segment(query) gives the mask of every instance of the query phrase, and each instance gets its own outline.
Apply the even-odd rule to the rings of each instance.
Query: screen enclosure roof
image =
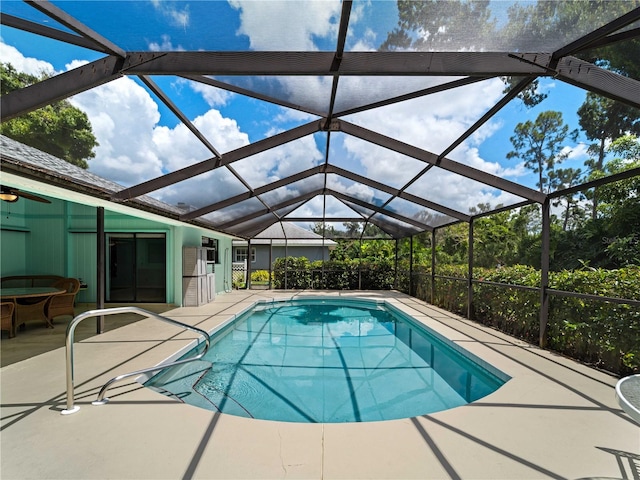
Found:
[[[611,50],[636,63],[640,33],[640,2],[634,1],[579,2],[329,1],[214,1],[168,2],[99,0],[90,2],[54,1],[1,2],[3,33],[30,45],[30,56],[51,62],[55,70],[44,80],[2,96],[2,121],[9,120],[65,98],[99,113],[117,102],[120,110],[106,122],[91,120],[96,136],[132,153],[124,156],[100,152],[105,167],[95,173],[124,186],[109,199],[126,203],[146,195],[181,208],[180,220],[193,221],[234,236],[252,238],[277,222],[373,225],[392,238],[401,238],[469,219],[479,203],[489,210],[544,202],[550,192],[541,190],[530,177],[505,166],[505,152],[479,147],[506,119],[501,113],[510,106],[520,105],[522,120],[530,118],[520,98],[528,92],[537,92],[538,82],[547,78],[582,92],[593,92],[636,109],[640,108],[640,81],[604,58]],[[131,134],[146,120],[150,101],[154,103],[157,115],[150,140]],[[56,68],[52,52],[68,52],[68,58],[82,60]],[[563,99],[550,93],[540,104],[547,110],[557,110]],[[512,131],[498,133],[507,141]]]

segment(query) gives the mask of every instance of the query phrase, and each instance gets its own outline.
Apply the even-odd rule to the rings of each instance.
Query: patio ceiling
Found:
[[[142,47],[137,29],[142,19],[113,12],[142,2],[90,2],[95,9],[93,17],[81,18],[75,2],[28,1],[16,8],[15,2],[2,2],[2,25],[96,52],[98,59],[2,97],[1,112],[3,122],[46,105],[101,86],[125,76],[135,78],[187,128],[207,153],[200,160],[126,187],[110,196],[113,202],[127,202],[144,195],[159,196],[169,188],[197,189],[198,194],[180,220],[204,222],[221,231],[249,239],[278,221],[313,222],[357,221],[375,225],[391,237],[401,238],[471,218],[468,205],[449,201],[438,193],[448,182],[465,188],[468,198],[476,198],[479,192],[494,200],[490,208],[545,202],[547,195],[532,187],[479,168],[453,154],[535,80],[546,76],[640,109],[640,81],[577,58],[581,53],[591,48],[640,38],[640,9],[635,2],[620,2],[627,10],[584,27],[580,32],[558,32],[541,40],[524,34],[516,40],[495,39],[494,44],[475,44],[473,17],[456,21],[468,23],[469,36],[429,50],[360,51],[349,42],[354,18],[366,4],[360,1],[342,1],[331,51],[291,44],[291,50],[232,49],[222,36],[196,29],[189,34],[198,48],[159,51]],[[234,148],[226,148],[207,135],[173,97],[174,91],[160,85],[165,77],[196,82],[201,90],[222,91],[256,100],[256,111],[266,104],[297,112],[305,120],[292,127]],[[424,108],[432,97],[434,107],[443,105],[440,95],[467,95],[469,87],[507,77],[515,78],[500,100],[475,118],[465,130],[435,152],[423,146],[428,130],[413,139],[389,134],[382,114],[376,124],[362,116],[404,102],[416,102],[416,108]],[[344,144],[365,148],[371,164],[387,162],[398,164],[394,178],[354,165]],[[272,168],[256,178],[267,156],[296,166],[282,171]],[[293,29],[301,4],[284,2]],[[224,2],[206,2],[213,20]],[[304,155],[313,144],[322,155],[311,160]],[[113,15],[112,22],[97,23],[97,18]]]

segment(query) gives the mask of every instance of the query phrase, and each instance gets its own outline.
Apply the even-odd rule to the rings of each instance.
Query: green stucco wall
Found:
[[[96,208],[51,198],[51,205],[22,200],[12,204],[1,202],[0,233],[0,276],[47,274],[81,278],[89,287],[79,293],[78,302],[89,303],[96,302],[96,283],[97,273]],[[105,233],[164,233],[166,240],[167,267],[166,271],[167,303],[180,305],[182,300],[182,246],[199,246],[203,235],[218,240],[220,251],[231,248],[231,239],[206,229],[185,225],[173,225],[105,210]],[[220,264],[216,265],[216,291],[220,293],[225,290],[225,268],[229,269],[228,278],[230,278],[230,263],[224,265],[224,257],[220,255]]]

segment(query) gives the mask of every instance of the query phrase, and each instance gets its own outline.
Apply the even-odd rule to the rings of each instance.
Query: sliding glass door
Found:
[[[133,302],[162,303],[166,302],[166,239],[164,234],[134,233],[108,233],[107,238],[107,290],[106,301],[112,303]]]

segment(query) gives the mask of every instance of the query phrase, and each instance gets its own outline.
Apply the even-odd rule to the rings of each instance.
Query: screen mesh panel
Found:
[[[528,203],[544,203],[553,193],[575,186],[566,177],[553,176],[553,184],[540,185],[535,170],[511,140],[517,127],[547,111],[561,111],[570,129],[552,163],[563,172],[589,169],[589,144],[601,141],[579,125],[579,110],[585,99],[602,98],[624,107],[615,109],[620,128],[604,140],[638,129],[640,88],[636,58],[640,12],[637,1],[479,1],[237,1],[107,2],[105,1],[2,2],[3,60],[34,76],[29,85],[2,95],[2,124],[64,99],[87,114],[97,141],[87,172],[50,171],[46,157],[3,148],[2,168],[20,175],[39,175],[66,188],[75,184],[101,186],[99,195],[117,203],[151,198],[155,214],[165,205],[168,216],[248,237],[285,216],[307,226],[323,219],[338,225],[364,219],[398,238],[472,218],[480,212]],[[581,127],[579,138],[568,134]]]

